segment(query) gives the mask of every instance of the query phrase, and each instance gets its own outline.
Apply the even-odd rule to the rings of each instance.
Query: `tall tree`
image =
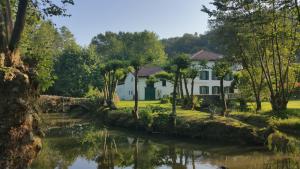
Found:
[[[23,65],[21,59],[19,49],[19,44],[24,27],[29,7],[35,8],[47,15],[65,15],[65,9],[60,7],[55,3],[50,0],[33,1],[27,0],[12,1],[10,0],[2,0],[0,3],[0,79],[0,95],[1,99],[0,104],[0,125],[1,123],[0,134],[1,138],[0,143],[1,156],[0,157],[0,168],[26,168],[28,164],[41,148],[41,145],[37,115],[34,106],[36,100],[38,95],[37,91],[38,83],[36,79],[36,75],[33,70]],[[73,4],[73,0],[62,0],[62,4]],[[12,10],[16,6],[16,10]]]
[[[173,127],[177,126],[176,125],[176,119],[177,113],[176,113],[177,95],[177,87],[179,79],[179,76],[181,76],[181,71],[188,68],[190,65],[190,59],[189,55],[183,54],[179,54],[172,60],[171,60],[169,64],[166,68],[167,71],[171,72],[174,76],[174,81],[172,97],[172,112],[170,116],[170,120]]]
[[[190,96],[188,92],[186,92],[186,94],[188,97],[188,102],[186,106],[186,108],[193,109],[194,107],[194,82],[196,78],[197,77],[198,77],[200,71],[207,68],[207,61],[200,61],[199,63],[195,64],[196,63],[191,63],[191,66],[186,69],[186,78],[191,80]],[[187,84],[185,81],[185,86],[187,86]],[[189,90],[187,89],[186,89],[187,91]]]
[[[90,48],[85,49],[78,46],[73,46],[75,47],[66,48],[59,57],[54,67],[57,78],[53,86],[50,91],[53,94],[66,96],[79,97],[83,97],[88,90],[89,86],[100,87],[98,86],[94,86],[96,80],[101,81],[100,77],[94,77],[95,70],[99,64],[99,60],[91,50],[94,50]]]
[[[299,46],[299,22],[297,16],[297,8],[295,8],[295,1],[277,1],[273,0],[261,1],[237,1],[229,0],[223,1],[219,0],[215,0],[213,4],[216,6],[216,10],[211,11],[206,8],[203,9],[212,16],[214,16],[216,25],[224,25],[227,21],[236,28],[235,36],[238,37],[236,46],[240,48],[242,54],[255,53],[255,57],[249,59],[255,60],[257,57],[259,68],[260,66],[264,78],[270,93],[270,102],[272,106],[272,110],[277,114],[281,113],[286,109],[290,94],[295,84],[295,74],[292,70],[293,64],[295,61],[296,51]],[[248,46],[253,46],[252,51],[249,50]],[[248,42],[246,48],[243,42]]]
[[[220,80],[220,92],[222,107],[222,112],[223,116],[226,116],[227,110],[227,103],[224,88],[224,83],[225,77],[229,75],[232,71],[232,69],[230,65],[224,60],[219,60],[214,64],[213,68],[212,68],[215,73],[216,77]]]
[[[41,21],[40,23],[35,25],[35,27],[30,27],[30,30],[26,29],[22,36],[23,38],[21,42],[21,54],[23,54],[23,60],[29,64],[35,66],[38,74],[37,79],[39,83],[39,89],[43,92],[53,85],[55,79],[54,70],[54,63],[60,53],[57,49],[59,48],[59,41],[61,38],[53,24],[49,21]]]
[[[106,63],[106,65],[103,65],[101,70],[104,80],[104,90],[103,88],[105,99],[107,104],[111,109],[115,109],[116,107],[114,103],[114,97],[116,92],[117,84],[118,86],[118,81],[124,78],[126,71],[126,63],[123,62],[119,60],[111,60]]]
[[[159,64],[163,63],[165,59],[165,55],[163,46],[159,40],[156,34],[152,32],[145,31],[143,32],[136,32],[132,34],[127,33],[122,36],[127,38],[125,42],[126,44],[127,56],[129,57],[130,63],[134,70],[134,75],[135,79],[134,88],[135,89],[134,96],[135,103],[133,111],[133,115],[136,120],[139,119],[138,108],[138,99],[139,101],[138,92],[138,86],[137,88],[138,80],[138,73],[142,66],[143,66],[147,64]]]

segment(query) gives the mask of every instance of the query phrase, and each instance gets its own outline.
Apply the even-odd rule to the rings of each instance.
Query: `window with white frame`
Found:
[[[209,87],[207,86],[201,86],[199,87],[200,93],[201,94],[206,95],[204,94],[209,94]]]
[[[200,80],[209,80],[209,71],[200,71]]]
[[[218,86],[213,86],[212,89],[212,94],[220,94],[220,87]]]

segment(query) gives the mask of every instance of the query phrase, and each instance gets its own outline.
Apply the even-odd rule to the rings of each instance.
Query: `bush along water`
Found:
[[[287,136],[287,135],[280,132],[276,130],[276,131],[268,136],[267,142],[269,150],[276,152],[285,153],[294,153],[296,154],[300,152],[300,141],[292,137]]]

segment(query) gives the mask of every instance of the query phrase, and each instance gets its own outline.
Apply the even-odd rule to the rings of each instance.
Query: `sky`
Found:
[[[117,32],[122,31],[131,32],[148,30],[157,33],[160,38],[165,38],[181,36],[185,33],[205,33],[208,29],[208,17],[206,13],[201,12],[202,5],[210,6],[209,3],[212,0],[74,0],[76,5],[67,7],[69,13],[72,17],[53,17],[52,20],[58,27],[67,26],[75,36],[77,42],[83,46],[88,45],[93,37],[100,33],[104,33],[107,31]]]

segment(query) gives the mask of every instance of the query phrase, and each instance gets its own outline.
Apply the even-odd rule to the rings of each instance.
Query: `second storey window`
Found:
[[[227,74],[224,79],[224,80],[228,81],[232,81],[233,79],[233,75],[231,74]]]
[[[200,80],[209,80],[209,71],[201,71],[200,74]]]
[[[212,73],[212,80],[219,80],[219,78],[217,77],[215,72],[213,70]]]
[[[213,86],[212,89],[212,94],[219,94],[220,92],[220,87],[218,86]]]
[[[200,94],[209,94],[209,87],[207,86],[200,86],[199,90],[200,88]]]

